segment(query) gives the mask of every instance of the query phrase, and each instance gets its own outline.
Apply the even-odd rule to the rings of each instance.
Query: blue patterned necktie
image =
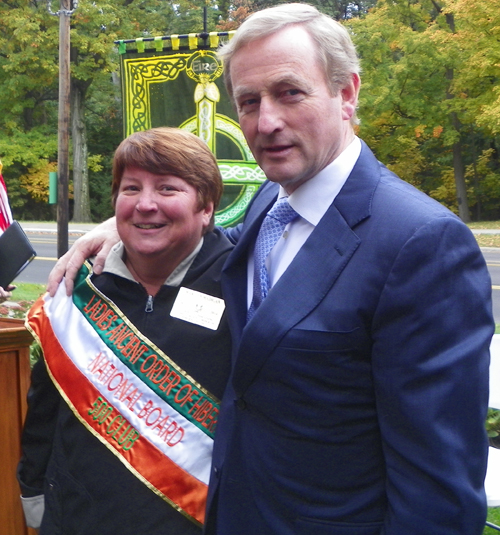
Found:
[[[254,254],[254,266],[253,297],[251,305],[248,311],[247,320],[250,320],[256,310],[268,293],[270,285],[269,276],[265,264],[266,259],[278,240],[282,235],[286,225],[298,216],[294,209],[289,205],[287,197],[281,197],[274,205],[265,218],[261,226],[256,242]]]

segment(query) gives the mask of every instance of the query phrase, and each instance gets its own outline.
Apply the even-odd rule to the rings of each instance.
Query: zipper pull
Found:
[[[146,312],[148,313],[153,311],[153,296],[149,295],[148,296],[147,302],[146,306],[145,311]]]

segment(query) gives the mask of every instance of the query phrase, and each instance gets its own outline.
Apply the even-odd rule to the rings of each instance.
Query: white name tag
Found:
[[[205,294],[183,287],[181,287],[178,294],[171,311],[171,316],[182,320],[208,328],[213,330],[217,330],[223,313],[225,308],[225,303],[222,299]]]

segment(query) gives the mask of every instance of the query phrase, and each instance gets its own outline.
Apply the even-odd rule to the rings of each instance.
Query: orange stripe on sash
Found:
[[[142,436],[131,426],[127,435],[121,429],[127,429],[128,423],[116,409],[110,410],[113,406],[76,367],[61,345],[55,334],[43,308],[44,301],[41,297],[33,306],[28,314],[26,323],[28,328],[41,343],[49,372],[57,388],[80,421],[103,443],[142,481],[153,491],[186,516],[201,524],[204,520],[207,491],[207,485],[192,476],[163,454],[157,447]]]

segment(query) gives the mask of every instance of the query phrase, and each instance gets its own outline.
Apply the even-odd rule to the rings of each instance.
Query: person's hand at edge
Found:
[[[11,297],[11,291],[15,289],[16,287],[17,286],[10,285],[5,289],[0,286],[0,303],[1,303],[7,300]]]
[[[95,256],[93,263],[93,269],[94,273],[99,274],[102,272],[106,258],[111,248],[120,240],[116,228],[116,222],[114,217],[102,223],[86,234],[75,241],[70,250],[59,259],[49,275],[47,290],[51,296],[54,296],[61,281],[65,276],[66,295],[71,295],[74,285],[74,280],[78,271],[86,259]]]

